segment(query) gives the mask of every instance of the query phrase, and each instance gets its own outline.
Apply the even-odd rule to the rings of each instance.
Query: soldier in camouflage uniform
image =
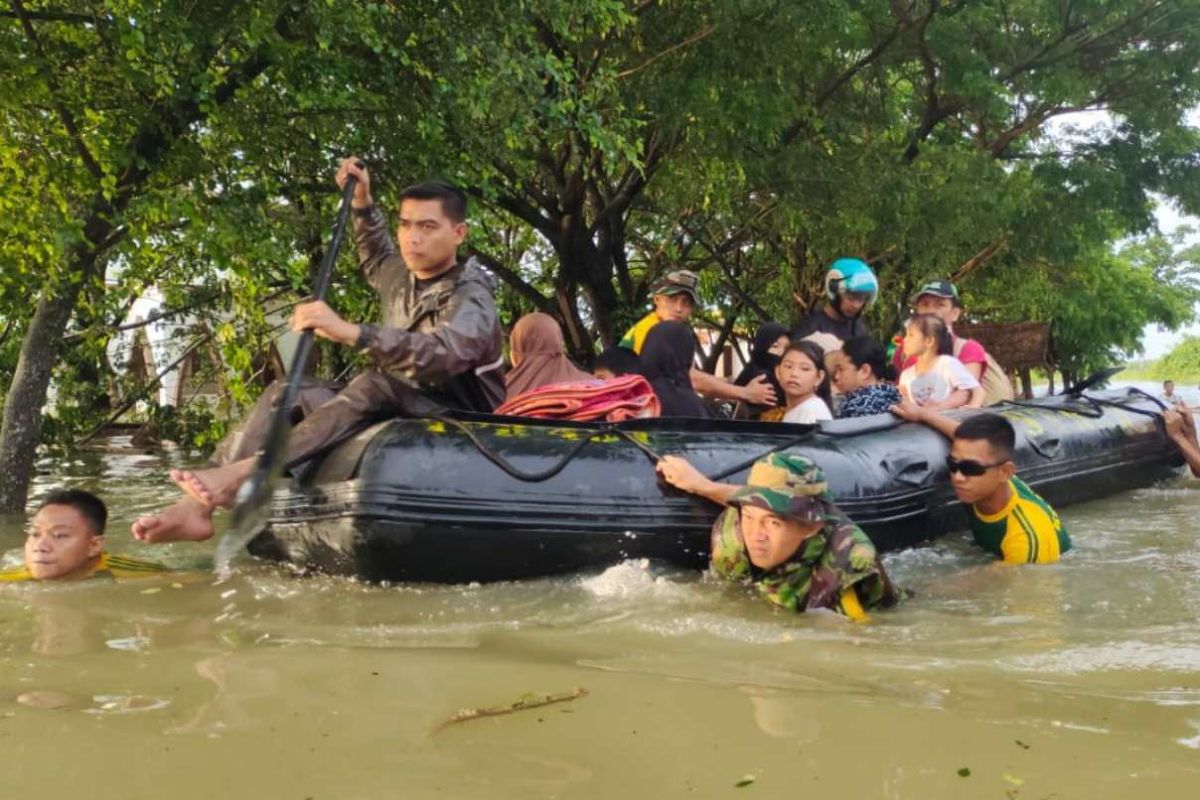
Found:
[[[817,608],[831,609],[857,620],[866,619],[866,609],[894,605],[898,598],[869,537],[834,505],[822,472],[811,460],[797,455],[772,454],[755,463],[744,488],[709,481],[682,458],[669,456],[660,463],[659,472],[668,483],[729,506],[717,519],[712,530],[711,568],[714,574],[726,579],[751,584],[772,603],[796,612]]]

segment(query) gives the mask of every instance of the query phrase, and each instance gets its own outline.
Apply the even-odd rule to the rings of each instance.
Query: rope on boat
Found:
[[[482,455],[510,476],[524,482],[536,483],[548,480],[559,474],[594,439],[603,435],[616,435],[631,443],[645,454],[655,463],[661,460],[662,456],[628,432],[611,424],[605,425],[584,434],[583,438],[562,457],[559,462],[547,469],[540,472],[527,472],[518,468],[483,442],[471,428],[459,420],[447,416],[436,415],[429,417],[450,426],[464,434]]]
[[[709,480],[718,481],[748,468],[761,459],[771,454],[791,447],[811,437],[816,427],[811,430],[783,442],[769,449],[758,455],[709,476]]]
[[[641,451],[656,465],[664,456],[639,440],[630,432],[610,423],[589,432],[553,466],[540,472],[527,472],[520,469],[492,449],[467,425],[455,418],[442,415],[432,415],[428,417],[443,423],[464,434],[482,455],[510,476],[524,482],[534,483],[543,482],[556,476],[571,463],[592,440],[603,435],[615,435],[627,441]],[[808,431],[778,444],[755,456],[709,476],[710,480],[718,481],[748,468],[767,455],[789,448],[812,436],[817,426],[812,426]]]
[[[482,441],[472,429],[461,421],[445,415],[432,415],[428,418],[437,420],[463,433],[482,455],[510,476],[524,482],[537,483],[551,479],[563,471],[593,439],[606,435],[618,436],[639,449],[656,465],[664,456],[612,422],[585,433],[580,441],[573,447],[553,466],[540,472],[526,472],[516,467]],[[1078,398],[1088,406],[1088,410],[1077,408],[1056,408],[1025,401],[1007,401],[1003,404],[1069,413],[1090,418],[1101,418],[1104,413],[1102,406],[1108,406],[1157,419],[1161,413],[1140,408],[1116,401],[1080,394]],[[818,428],[814,424],[802,434],[788,439],[755,456],[708,476],[709,480],[718,481],[749,468],[756,462],[773,453],[785,450],[810,438]],[[1167,406],[1154,396],[1140,389],[1132,388],[1130,392],[1146,397],[1165,411]]]

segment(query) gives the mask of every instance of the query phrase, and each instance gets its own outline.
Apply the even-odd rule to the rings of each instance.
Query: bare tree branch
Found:
[[[715,32],[717,26],[709,25],[690,37],[669,47],[632,68],[617,73],[616,78],[621,79],[627,78],[648,67],[659,60],[681,49],[703,40]]]

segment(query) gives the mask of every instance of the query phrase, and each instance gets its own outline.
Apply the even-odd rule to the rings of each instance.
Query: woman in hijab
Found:
[[[538,312],[523,316],[513,327],[510,338],[510,356],[513,367],[506,375],[507,399],[548,384],[574,381],[589,380],[592,376],[576,367],[565,355],[563,334],[556,320],[547,314]]]
[[[711,412],[692,388],[689,373],[695,356],[695,342],[691,328],[683,322],[659,322],[651,328],[644,341],[640,359],[639,371],[650,383],[661,404],[663,417],[712,417]]]
[[[754,337],[749,362],[735,380],[735,385],[744,386],[759,376],[763,376],[773,388],[777,399],[782,401],[784,394],[775,375],[775,369],[790,340],[789,328],[777,322],[769,321],[760,326]],[[755,405],[739,402],[734,414],[735,419],[757,419],[763,412],[770,411],[772,407]]]

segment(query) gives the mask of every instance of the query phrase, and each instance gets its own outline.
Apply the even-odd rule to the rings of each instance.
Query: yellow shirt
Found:
[[[124,556],[102,553],[95,567],[88,574],[77,576],[82,579],[101,576],[111,577],[117,580],[145,577],[169,571],[166,567],[155,562]],[[0,571],[0,582],[15,582],[36,580],[25,565]]]
[[[1018,564],[1055,562],[1072,547],[1070,538],[1053,508],[1034,492],[1018,476],[1010,480],[1010,499],[1002,509],[994,514],[984,514],[974,506],[970,507],[970,524],[976,543],[1008,563]]]
[[[620,347],[631,349],[640,356],[643,347],[644,341],[649,331],[661,321],[655,312],[651,311],[628,330],[619,343]]]

